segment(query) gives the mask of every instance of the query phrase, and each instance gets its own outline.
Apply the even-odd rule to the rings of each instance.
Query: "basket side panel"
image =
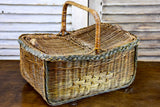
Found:
[[[69,61],[65,62],[63,61],[51,62],[47,62],[48,67],[47,90],[49,102],[54,104],[59,103],[64,103],[72,101],[89,96],[93,96],[94,95],[112,90],[119,89],[123,87],[127,86],[131,83],[133,78],[135,74],[135,48],[130,49],[124,52],[120,52],[113,54],[113,55],[101,60],[95,61],[85,61],[87,60],[81,61]]]
[[[45,77],[44,79],[45,74],[44,61],[35,56],[28,52],[23,48],[20,45],[20,68],[21,74],[26,81],[39,93],[40,93],[43,98],[46,99],[45,96]]]

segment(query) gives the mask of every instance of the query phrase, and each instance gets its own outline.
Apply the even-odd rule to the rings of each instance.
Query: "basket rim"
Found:
[[[113,48],[108,51],[101,52],[100,54],[94,55],[89,54],[75,55],[63,55],[63,56],[61,55],[57,56],[48,54],[43,52],[42,51],[37,49],[38,48],[34,48],[31,44],[30,46],[24,39],[23,41],[23,37],[25,37],[25,35],[54,35],[56,37],[57,34],[49,33],[42,33],[26,34],[22,34],[18,39],[18,41],[20,45],[21,46],[28,52],[35,56],[36,56],[41,59],[47,61],[52,61],[50,62],[57,61],[68,61],[85,60],[98,60],[105,59],[110,56],[118,52],[122,52],[126,50],[130,50],[131,49],[139,44],[139,39],[136,35],[132,34],[129,32],[122,29],[117,28],[117,29],[122,30],[129,33],[130,35],[134,37],[134,40],[123,45],[118,46]],[[76,30],[77,31],[82,30],[89,27],[94,26],[96,25],[94,23],[93,25],[86,27]],[[108,23],[101,23],[103,25],[112,26],[114,26]],[[72,33],[76,32],[74,31],[70,32]],[[59,37],[62,38],[64,37]]]
[[[139,41],[139,39],[137,38],[133,41],[124,45],[114,48],[106,52],[103,52],[99,54],[95,55],[72,55],[62,56],[58,56],[50,55],[40,51],[40,50],[32,48],[33,47],[29,46],[26,44],[19,38],[18,41],[21,46],[28,52],[35,56],[36,56],[41,59],[47,61],[52,61],[50,62],[57,61],[70,61],[85,60],[96,60],[107,59],[105,58],[119,52],[124,52],[125,50],[129,50],[138,45]]]

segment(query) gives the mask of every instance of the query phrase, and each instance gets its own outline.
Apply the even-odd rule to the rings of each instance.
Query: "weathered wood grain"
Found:
[[[20,55],[20,53],[19,49],[1,49],[0,54],[0,56],[4,55],[2,56],[7,56],[11,55],[16,56]]]
[[[143,49],[138,49],[138,61],[160,61],[160,47],[159,49],[153,48],[145,49],[141,48]]]
[[[3,22],[9,22],[14,23],[12,22],[23,23],[61,23],[61,15],[24,15],[10,14],[4,14],[0,15],[0,23]],[[72,23],[72,17],[73,16],[69,15],[67,17],[67,23]]]
[[[46,6],[48,5],[44,6],[30,6],[16,5],[0,5],[0,9],[1,13],[6,14],[61,14],[62,12],[62,5],[60,6]],[[66,13],[71,14],[71,9],[69,6],[68,11],[68,12]]]
[[[103,5],[160,5],[160,0],[101,0],[103,1]]]
[[[102,0],[102,11],[101,9],[102,15],[102,22],[114,24],[119,24],[123,29],[132,33],[138,36],[140,40],[139,51],[138,50],[139,56],[138,60],[150,61],[157,60],[155,61],[160,61],[160,0]],[[98,6],[98,1],[97,4]]]
[[[119,23],[119,24],[124,30],[131,31],[160,31],[160,24],[158,23],[149,23],[145,22],[147,23]]]
[[[88,12],[74,6],[72,6],[72,19],[71,17],[72,22],[72,26],[73,30],[76,30],[81,28],[89,26],[88,25]],[[74,0],[74,2],[78,3],[85,6],[88,6],[88,0]],[[77,20],[78,17],[79,20]]]
[[[61,27],[61,18],[63,3],[67,0],[29,0],[25,1],[19,0],[0,0],[0,60],[3,59],[19,59],[18,53],[19,47],[19,43],[18,45],[17,39],[21,34],[28,33],[57,33],[60,31]],[[67,12],[67,30],[71,30],[72,28],[72,8],[70,5]]]
[[[20,56],[15,56],[9,55],[11,56],[0,56],[0,60],[20,60]]]
[[[115,15],[117,14],[113,15],[104,15],[106,14],[102,15],[102,21],[108,23],[137,23],[141,22],[139,23],[145,22],[143,23],[148,22],[160,22],[160,15],[138,15],[132,14],[128,15],[130,14],[126,15],[127,14],[123,15]]]
[[[155,56],[160,57],[160,49],[139,49],[138,52],[138,56]]]
[[[154,6],[148,5],[150,6],[103,6],[102,10],[102,14],[159,14],[160,13],[159,9],[160,11],[160,6]]]
[[[20,35],[23,34],[25,34],[32,33],[30,34],[37,33],[36,31],[34,32],[0,32],[0,40],[17,40]],[[59,32],[37,32],[40,33],[51,33],[56,34]]]
[[[139,49],[153,49],[160,48],[160,40],[150,40],[146,41],[140,41]]]
[[[101,19],[102,14],[101,16],[102,9],[101,0],[89,0],[89,8],[94,9],[99,15]],[[95,24],[95,22],[94,18],[92,14],[89,14],[89,25]]]
[[[24,0],[26,1],[20,0],[0,0],[0,4],[10,4],[14,5],[12,4],[21,5],[61,5],[66,1],[68,0]]]
[[[0,22],[0,31],[7,31],[5,32],[10,31],[60,31],[61,27],[61,24],[51,24],[53,23],[49,24],[28,24],[24,23],[26,24],[12,23],[5,23],[1,24]],[[67,26],[67,30],[71,30],[71,24],[68,24]]]
[[[17,40],[0,40],[0,49],[3,48],[19,48],[19,45]]]
[[[141,39],[139,40],[149,40],[147,41],[152,40],[160,40],[160,32],[154,32],[150,31],[152,32],[145,31],[147,32],[143,31],[145,32],[130,32],[136,35]]]
[[[143,57],[139,56],[138,59],[138,61],[145,61],[156,62],[160,62],[160,57],[149,56],[145,56]]]

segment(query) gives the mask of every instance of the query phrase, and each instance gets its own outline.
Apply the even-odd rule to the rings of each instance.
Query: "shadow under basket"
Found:
[[[100,38],[101,36],[100,43],[101,48],[98,54],[95,51],[95,47],[96,25],[89,26],[78,30],[69,32],[69,33],[64,35],[56,34],[24,34],[19,37],[20,49],[20,63],[21,73],[25,80],[31,84],[34,88],[43,98],[49,104],[54,106],[74,101],[83,98],[115,90],[129,86],[133,81],[135,77],[136,73],[137,52],[138,40],[136,36],[130,33],[110,24],[102,23],[100,25]]]

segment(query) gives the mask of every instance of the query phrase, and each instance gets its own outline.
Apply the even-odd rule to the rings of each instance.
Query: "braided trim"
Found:
[[[108,57],[116,53],[120,52],[124,52],[125,50],[129,50],[138,45],[139,41],[139,39],[137,39],[134,41],[125,45],[121,46],[118,47],[110,50],[111,51],[100,53],[102,54],[94,55],[76,55],[60,56],[54,56],[46,54],[38,50],[36,50],[32,48],[25,44],[22,40],[18,39],[19,44],[28,52],[34,55],[43,60],[48,61],[52,61],[50,62],[57,61],[70,61],[85,60],[92,60],[90,61],[97,60],[106,59]]]

